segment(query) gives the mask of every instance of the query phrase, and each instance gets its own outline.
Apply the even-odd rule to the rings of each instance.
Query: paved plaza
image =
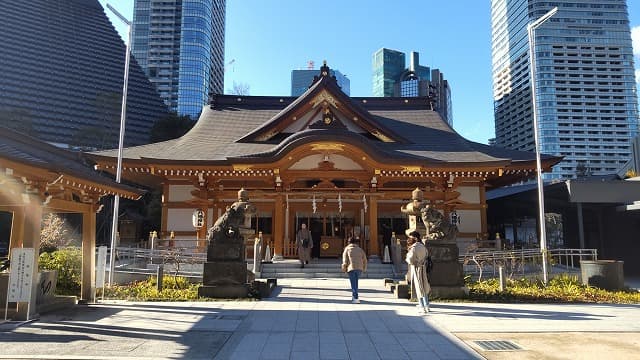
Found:
[[[640,305],[569,304],[501,304],[436,302],[428,316],[419,315],[414,305],[404,300],[396,299],[384,288],[382,279],[361,280],[361,304],[351,304],[347,279],[287,279],[278,281],[279,286],[271,298],[260,301],[163,302],[133,302],[111,301],[43,315],[39,320],[26,323],[8,322],[0,325],[0,358],[6,359],[367,359],[597,359],[605,357],[613,359],[640,359]],[[477,343],[482,340],[515,345],[521,349],[506,351],[486,351]]]

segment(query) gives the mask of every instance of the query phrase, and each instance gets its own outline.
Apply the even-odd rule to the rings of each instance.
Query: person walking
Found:
[[[361,274],[366,271],[367,265],[367,256],[363,249],[359,247],[359,238],[355,237],[349,237],[348,244],[344,249],[342,256],[342,271],[348,273],[352,294],[352,303],[360,303],[358,292],[358,282]]]
[[[420,235],[418,231],[414,231],[409,234],[407,242],[408,250],[406,257],[406,262],[410,265],[411,277],[411,281],[416,291],[416,297],[420,300],[418,305],[421,313],[425,314],[429,312],[429,304],[428,295],[431,289],[427,276],[426,264],[428,255],[428,251],[425,245],[420,240]]]
[[[301,268],[305,268],[305,264],[308,264],[310,259],[311,250],[313,247],[313,243],[311,233],[304,222],[301,226],[296,235],[296,244],[298,251],[298,256],[301,263]]]

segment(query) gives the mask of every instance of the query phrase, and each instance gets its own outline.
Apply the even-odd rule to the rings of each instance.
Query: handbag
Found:
[[[432,271],[433,267],[433,262],[431,256],[427,256],[425,266],[427,274],[428,273],[430,273]]]

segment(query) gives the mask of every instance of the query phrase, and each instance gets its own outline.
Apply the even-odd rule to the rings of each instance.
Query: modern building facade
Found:
[[[291,96],[300,96],[313,84],[314,76],[318,76],[318,70],[311,68],[313,69],[304,69],[292,70],[291,75]],[[350,95],[350,79],[338,70],[330,69],[330,75],[335,77],[337,82],[341,89],[346,95]]]
[[[180,115],[190,115],[193,119],[197,118],[203,107],[208,101],[209,93],[222,94],[224,87],[224,43],[226,0],[188,0],[165,2],[146,0],[135,0],[134,7],[132,52],[150,80],[155,84],[166,105]]]
[[[453,124],[451,97],[451,92],[448,82],[440,71],[419,64],[419,55],[416,51],[410,53],[409,67],[406,67],[405,54],[399,51],[382,48],[373,54],[373,96],[382,97],[429,97],[435,110],[451,125]]]
[[[535,30],[537,103],[541,152],[563,156],[564,160],[546,178],[572,178],[586,168],[591,175],[615,174],[631,158],[631,141],[638,133],[638,117],[636,88],[628,12],[625,0],[563,0],[552,2],[537,0],[522,0],[516,1],[492,0],[492,65],[495,119],[496,145],[519,150],[534,150],[527,25],[557,6],[558,12]]]
[[[65,147],[99,149],[118,147],[125,54],[125,44],[108,19],[104,10],[97,0],[35,0],[27,2],[0,2],[0,29],[2,33],[0,57],[0,124],[27,133],[44,141]],[[149,130],[157,120],[166,115],[168,111],[156,91],[135,61],[131,61],[128,89],[125,145],[141,145],[149,142]]]

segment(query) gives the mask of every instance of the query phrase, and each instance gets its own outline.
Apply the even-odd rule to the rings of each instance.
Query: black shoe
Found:
[[[309,261],[306,261],[306,264],[309,264]]]
[[[303,263],[300,267],[303,268],[305,267]]]

